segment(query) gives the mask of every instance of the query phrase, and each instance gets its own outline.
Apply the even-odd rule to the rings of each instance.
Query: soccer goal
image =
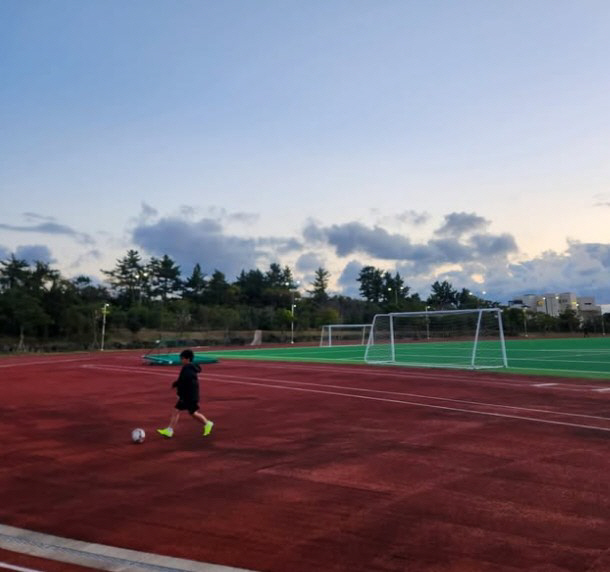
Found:
[[[365,352],[365,362],[373,364],[394,364],[429,367],[468,368],[472,369],[508,367],[501,310],[493,307],[493,309],[482,309],[378,314],[374,317]]]
[[[372,324],[328,324],[322,326],[320,341],[320,346],[331,346],[340,344],[345,345],[366,345]]]

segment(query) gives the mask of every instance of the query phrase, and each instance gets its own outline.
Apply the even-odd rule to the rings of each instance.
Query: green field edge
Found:
[[[429,366],[402,364],[369,364],[360,359],[332,358],[293,356],[280,356],[274,354],[286,351],[293,351],[297,348],[290,347],[286,348],[239,350],[226,350],[203,352],[196,352],[196,354],[209,355],[219,358],[256,361],[267,361],[297,363],[318,363],[342,365],[353,365],[367,367],[389,367],[421,369],[443,371],[474,371],[495,374],[513,374],[523,376],[539,376],[555,378],[565,378],[610,381],[610,372],[594,372],[579,370],[568,370],[509,367],[472,369],[468,368]]]

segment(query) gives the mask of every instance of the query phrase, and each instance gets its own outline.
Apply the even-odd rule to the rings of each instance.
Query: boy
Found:
[[[198,373],[202,370],[199,365],[193,363],[194,355],[191,349],[183,350],[180,355],[182,366],[178,379],[171,386],[177,390],[178,399],[171,417],[168,427],[156,430],[163,436],[169,438],[173,437],[174,429],[180,417],[180,412],[186,410],[194,420],[204,425],[203,436],[209,435],[212,430],[214,423],[199,412],[199,390]]]

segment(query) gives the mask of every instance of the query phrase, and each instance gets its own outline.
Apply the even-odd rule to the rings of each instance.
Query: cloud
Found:
[[[419,213],[419,212],[413,210],[409,210],[403,212],[396,215],[396,219],[401,222],[410,224],[415,226],[419,226],[425,224],[430,219],[430,215],[428,213],[424,212]]]
[[[52,235],[63,235],[71,237],[81,244],[94,244],[95,242],[91,236],[85,233],[78,232],[68,226],[49,221],[38,224],[27,226],[10,225],[4,223],[0,223],[0,229],[2,229],[16,232],[31,233],[36,233]],[[33,213],[27,213],[29,217]]]
[[[325,241],[336,249],[337,256],[347,256],[356,252],[363,252],[381,259],[396,259],[406,257],[412,248],[409,239],[399,234],[391,234],[379,226],[369,228],[358,222],[352,222],[323,228],[316,225],[316,223],[310,222],[304,231],[305,240],[316,241]]]
[[[295,265],[295,269],[300,278],[302,287],[307,290],[314,282],[316,278],[316,270],[319,268],[324,268],[328,271],[325,267],[325,260],[318,252],[308,252],[301,254],[297,259]]]
[[[466,229],[475,229],[488,224],[485,220],[474,215],[452,217],[449,215],[446,219],[445,229],[451,236],[436,238],[420,243],[413,243],[409,237],[399,233],[391,233],[378,226],[370,228],[358,222],[353,222],[327,227],[318,226],[315,222],[310,222],[303,231],[304,239],[318,243],[326,243],[334,248],[337,255],[343,257],[357,253],[361,253],[380,260],[393,260],[399,262],[412,262],[417,268],[417,272],[424,272],[433,267],[451,263],[462,263],[489,257],[506,257],[518,250],[514,237],[506,233],[498,235],[490,234],[475,234],[465,239],[460,239],[457,235],[466,233]]]
[[[158,211],[153,207],[142,201],[141,207],[141,211],[139,216],[139,220],[144,221],[150,220],[156,218],[158,215]]]
[[[296,262],[296,269],[301,272],[311,272],[316,270],[321,267],[324,267],[324,259],[318,253],[310,252],[306,252],[299,256]]]
[[[69,268],[74,269],[79,269],[82,265],[87,263],[92,260],[97,261],[102,260],[103,256],[101,251],[96,249],[92,249],[79,256],[70,264]]]
[[[223,222],[232,223],[237,223],[249,225],[256,223],[259,219],[260,215],[256,213],[238,212],[228,212],[225,208],[216,206],[210,206],[207,210],[208,216]]]
[[[391,272],[399,271],[413,291],[418,292],[425,298],[430,292],[430,285],[437,280],[448,280],[458,289],[465,288],[475,291],[486,291],[486,297],[504,303],[518,295],[530,292],[573,292],[577,294],[594,296],[598,301],[610,300],[610,244],[569,242],[565,252],[548,252],[531,259],[518,261],[519,250],[514,235],[507,233],[496,234],[481,232],[490,222],[475,214],[453,213],[446,216],[442,227],[428,241],[414,242],[408,236],[390,232],[377,226],[368,227],[358,222],[324,226],[310,220],[302,234],[308,242],[313,241],[320,250],[330,246],[339,257],[359,254],[365,262],[353,260],[346,264],[337,283],[345,294],[358,296],[358,284],[356,279],[363,265],[372,265]]]
[[[569,241],[570,249],[572,249],[578,254],[581,250],[592,259],[597,261],[606,269],[610,269],[610,244],[596,243],[587,243],[583,244],[576,241]],[[610,284],[607,285],[610,289]]]
[[[344,267],[337,282],[341,288],[343,294],[351,297],[358,298],[360,297],[359,288],[360,284],[357,280],[361,271],[364,266],[365,265],[356,260],[350,260]]]
[[[153,255],[160,256],[166,254],[171,257],[182,267],[190,269],[197,263],[201,264],[203,271],[209,274],[218,269],[231,278],[238,275],[244,269],[256,268],[259,260],[266,253],[257,247],[257,240],[250,238],[243,238],[224,234],[222,225],[216,220],[204,218],[194,222],[174,217],[165,217],[156,222],[139,226],[134,229],[132,235],[134,243]]]
[[[595,201],[594,206],[599,207],[610,207],[610,194],[608,193],[598,193],[593,196]]]
[[[474,235],[469,239],[469,243],[474,247],[477,258],[494,257],[500,256],[504,258],[508,254],[517,252],[518,248],[515,240],[513,236],[507,233],[498,235],[484,234],[478,234]]]
[[[0,245],[0,260],[8,260],[12,255],[17,259],[24,260],[31,265],[38,261],[50,264],[56,262],[49,248],[45,245],[19,245],[16,249],[12,250]]]
[[[372,208],[371,213],[379,225],[384,226],[393,226],[406,224],[415,227],[422,226],[430,220],[430,214],[425,212],[418,212],[414,210],[408,210],[389,215],[381,214],[379,208]]]
[[[460,237],[464,234],[477,230],[486,228],[490,223],[484,218],[473,213],[462,213],[452,213],[445,216],[445,223],[434,233],[443,236]]]
[[[302,246],[301,242],[294,238],[272,237],[262,237],[256,239],[256,245],[264,247],[270,247],[271,249],[279,254],[285,254],[300,250]]]
[[[177,214],[159,217],[156,210],[142,202],[142,210],[139,216],[132,220],[131,236],[134,244],[154,257],[166,254],[175,260],[182,268],[183,273],[188,273],[196,263],[201,264],[203,270],[209,274],[216,270],[220,270],[230,279],[240,274],[242,270],[256,268],[279,260],[282,256],[302,250],[302,243],[295,237],[264,236],[260,237],[243,237],[227,231],[225,224],[249,225],[257,219],[258,215],[242,212],[232,213],[221,207],[212,206],[205,209],[200,209],[185,205],[178,208]],[[211,215],[197,218],[197,213],[204,211]]]
[[[194,209],[186,217],[179,214],[158,218],[154,209],[148,208],[149,220],[136,226],[132,233],[133,243],[145,253],[156,256],[169,255],[181,266],[184,275],[199,261],[206,274],[220,269],[230,281],[244,269],[261,268],[274,261],[284,265],[286,256],[290,256],[298,279],[308,284],[312,281],[315,269],[323,267],[330,271],[332,284],[344,295],[359,297],[358,275],[363,266],[371,265],[390,272],[400,272],[410,289],[426,299],[435,280],[449,280],[457,289],[466,288],[476,292],[486,290],[486,297],[503,303],[525,293],[573,291],[578,295],[593,295],[599,301],[610,300],[610,256],[610,244],[569,242],[565,252],[547,252],[532,259],[520,260],[517,242],[511,233],[487,233],[489,221],[475,213],[449,213],[428,239],[414,240],[408,233],[392,232],[380,225],[366,225],[358,221],[327,225],[311,220],[307,220],[300,237],[240,236],[227,230],[230,221],[247,223],[248,219],[217,208],[206,209],[216,215],[194,219]],[[399,216],[417,218],[415,211],[406,211]]]
[[[37,213],[29,212],[27,212],[22,213],[22,214],[25,219],[29,221],[36,220],[34,221],[39,221],[41,220],[49,222],[54,222],[55,218],[50,216],[42,215]]]
[[[237,212],[239,213],[231,213],[227,219],[232,222],[236,222],[250,225],[255,223],[260,219],[260,215],[253,213]]]
[[[531,259],[507,264],[489,262],[485,268],[485,290],[492,292],[497,300],[506,301],[516,296],[529,293],[553,293],[572,292],[579,296],[592,296],[600,303],[610,302],[610,244],[586,243],[571,241],[564,252],[549,251]]]
[[[52,263],[55,262],[50,250],[46,245],[27,245],[25,246],[19,246],[15,252],[15,256],[17,259],[24,260],[30,265],[36,262]]]

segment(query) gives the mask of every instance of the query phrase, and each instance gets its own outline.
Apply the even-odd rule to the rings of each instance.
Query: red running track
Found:
[[[587,380],[519,377],[493,373],[232,361],[206,366],[202,375],[203,411],[217,423],[211,437],[203,438],[193,420],[183,417],[173,440],[162,440],[153,430],[166,424],[175,399],[170,387],[178,369],[144,365],[134,353],[106,353],[0,359],[0,430],[3,437],[0,471],[0,523],[77,540],[253,570],[275,572],[333,571],[547,571],[602,572],[610,569],[610,383]],[[133,427],[144,427],[149,435],[142,446],[128,440]]]

